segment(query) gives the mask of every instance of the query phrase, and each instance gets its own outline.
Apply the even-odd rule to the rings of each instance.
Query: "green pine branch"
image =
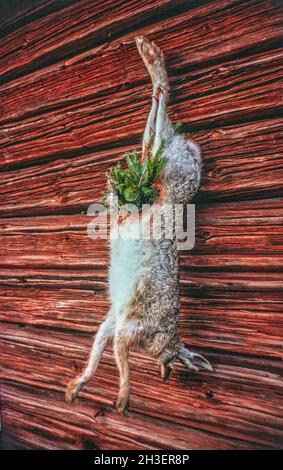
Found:
[[[111,168],[107,174],[108,178],[115,187],[117,192],[118,200],[120,205],[130,203],[135,204],[139,209],[144,204],[152,204],[158,196],[158,192],[153,186],[165,165],[166,161],[164,154],[164,150],[165,142],[163,141],[154,155],[152,150],[154,137],[152,137],[149,143],[147,154],[143,161],[136,150],[126,153],[125,157],[126,165],[123,169],[120,163]],[[183,130],[183,123],[177,122],[173,125],[175,132],[186,138],[187,134]],[[107,206],[110,189],[103,192],[101,196],[101,202]]]
[[[175,122],[177,123],[173,124],[174,129],[176,133],[180,134],[182,137],[186,138],[188,137],[188,133],[184,131],[184,124],[181,122]]]
[[[119,163],[110,169],[107,175],[109,180],[115,185],[120,206],[121,205],[129,203],[135,204],[139,209],[144,204],[152,204],[159,194],[153,185],[163,169],[167,159],[164,156],[164,149],[165,143],[164,141],[154,155],[152,149],[152,140],[151,140],[146,157],[141,162],[141,158],[137,151],[128,152],[125,157],[127,166],[122,168],[120,163]],[[105,204],[110,190],[106,190],[102,195],[101,201]]]

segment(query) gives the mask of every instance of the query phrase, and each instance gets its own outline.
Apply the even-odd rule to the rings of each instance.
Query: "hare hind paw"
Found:
[[[83,385],[83,383],[77,379],[72,379],[68,384],[65,393],[65,399],[68,403],[72,403],[77,396]]]
[[[167,74],[165,66],[164,56],[161,50],[152,42],[145,36],[136,36],[136,42],[138,50],[147,68],[150,75],[155,88],[167,93],[169,92],[169,83]]]
[[[127,417],[128,417],[129,405],[129,398],[127,397],[123,397],[118,395],[116,402],[116,408],[117,410],[122,416]]]
[[[178,359],[190,370],[199,371],[200,369],[204,369],[212,372],[214,370],[213,369],[209,361],[203,356],[197,353],[192,351],[187,347],[185,345],[180,348],[180,350],[178,355]]]

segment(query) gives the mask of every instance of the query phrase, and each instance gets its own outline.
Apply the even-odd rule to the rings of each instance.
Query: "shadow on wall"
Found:
[[[0,435],[0,450],[23,450],[26,448],[16,443],[15,442],[2,432]]]

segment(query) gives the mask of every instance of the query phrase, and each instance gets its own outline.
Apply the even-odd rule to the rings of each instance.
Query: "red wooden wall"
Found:
[[[282,373],[283,200],[282,120],[278,117],[283,98],[279,80],[282,75],[282,2],[273,0],[226,0],[199,2],[186,0],[74,1],[39,0],[26,2],[2,16],[0,50],[0,202],[1,248],[0,271],[1,297],[2,422],[5,435],[25,448],[68,449],[220,449],[277,448],[282,444]],[[162,47],[166,56],[172,89],[170,112],[173,120],[184,122],[194,139],[202,145],[204,156],[204,176],[197,202],[197,240],[195,249],[181,255],[182,307],[180,329],[185,340],[209,358],[215,367],[215,373],[189,374],[181,365],[166,384],[161,381],[156,363],[141,353],[131,353],[132,383],[131,411],[128,419],[120,418],[113,405],[119,382],[110,346],[95,376],[73,405],[65,404],[63,396],[65,385],[86,360],[93,335],[107,310],[106,279],[108,252],[106,243],[90,241],[85,230],[89,220],[84,213],[105,185],[104,171],[120,158],[127,149],[139,147],[150,102],[151,84],[134,44],[135,33],[146,33]]]

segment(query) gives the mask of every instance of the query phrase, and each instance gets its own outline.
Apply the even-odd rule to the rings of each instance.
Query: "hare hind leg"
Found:
[[[147,121],[145,130],[143,135],[142,156],[143,160],[146,157],[150,143],[150,142],[154,135],[155,134],[156,116],[158,104],[158,99],[153,93],[152,98],[152,102],[151,109],[149,113]]]
[[[138,50],[143,60],[151,78],[153,86],[153,91],[155,95],[158,89],[166,89],[169,93],[169,84],[168,77],[165,66],[164,56],[161,50],[152,42],[148,38],[144,36],[136,36],[136,42]]]
[[[90,379],[96,370],[104,350],[110,338],[114,333],[115,323],[115,319],[110,310],[109,314],[104,321],[100,326],[94,339],[90,355],[87,363],[82,373],[69,382],[66,389],[65,396],[66,401],[70,403],[75,399],[79,392],[82,388]]]
[[[155,137],[153,145],[154,152],[157,150],[161,143],[161,137],[160,128],[162,127],[164,119],[166,115],[166,108],[169,96],[169,83],[165,65],[163,53],[161,51],[154,43],[149,41],[145,36],[137,36],[136,41],[137,47],[151,77],[153,87],[152,104],[148,118],[143,138],[143,159],[146,155],[151,138]]]
[[[119,383],[120,381],[119,391],[116,403],[116,407],[118,412],[127,417],[128,413],[130,395],[130,379],[129,358],[128,360],[129,352],[129,345],[125,337],[123,337],[123,334],[117,333],[114,339],[114,350],[116,362],[118,368],[119,374]]]

